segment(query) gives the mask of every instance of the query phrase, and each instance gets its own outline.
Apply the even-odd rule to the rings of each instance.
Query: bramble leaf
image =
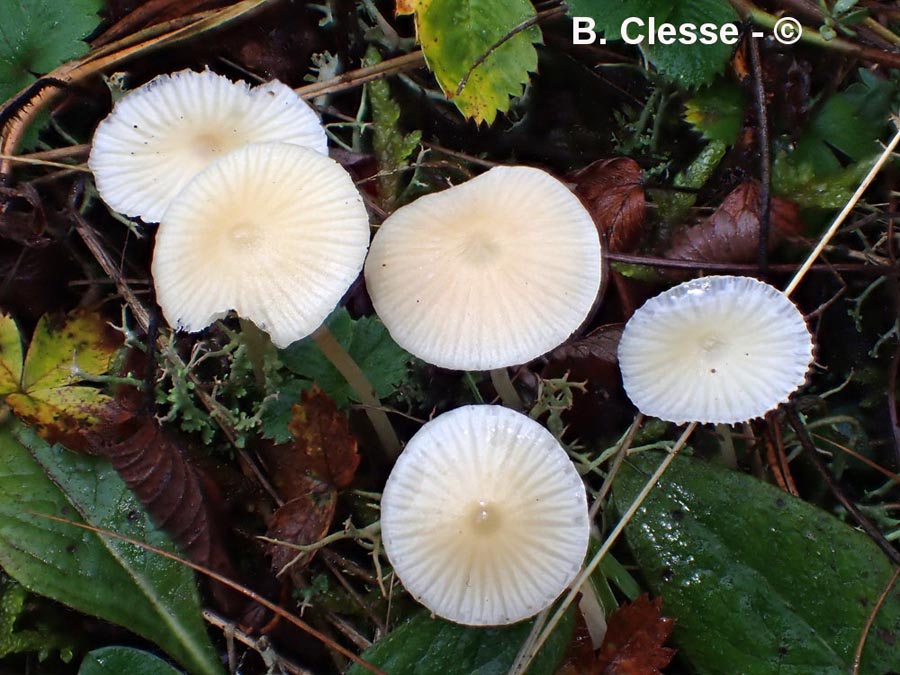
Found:
[[[537,69],[537,54],[534,44],[542,42],[542,33],[536,25],[514,35],[493,51],[492,47],[522,23],[535,15],[534,6],[527,0],[430,0],[414,4],[418,38],[428,65],[445,94],[465,116],[492,124],[498,111],[505,112],[510,108],[510,97],[520,96],[529,79],[529,74]],[[456,92],[468,74],[468,79],[462,91]],[[483,57],[482,62],[469,74],[470,69]]]
[[[569,5],[571,15],[591,17],[595,20],[597,30],[601,31],[607,39],[617,40],[622,38],[620,29],[624,20],[633,17],[643,20],[643,26],[633,25],[628,30],[629,37],[645,36],[640,46],[648,58],[667,79],[685,87],[691,88],[710,83],[717,74],[723,71],[734,47],[717,39],[713,44],[685,44],[677,40],[672,44],[649,44],[648,29],[650,17],[654,17],[657,26],[663,23],[669,23],[679,26],[690,24],[697,26],[711,23],[718,27],[738,20],[738,16],[728,0],[679,0],[673,3],[662,0],[570,0]]]

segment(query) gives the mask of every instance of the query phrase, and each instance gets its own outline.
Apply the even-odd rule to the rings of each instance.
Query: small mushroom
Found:
[[[369,240],[369,225],[366,209],[350,176],[337,162],[309,148],[281,143],[251,144],[226,155],[196,176],[179,194],[167,210],[159,226],[151,269],[158,301],[168,322],[179,329],[197,332],[232,309],[270,334],[273,343],[281,348],[315,331],[330,313],[361,271]]]
[[[579,474],[561,446],[549,432],[531,418],[501,406],[478,405],[459,408],[429,421],[413,436],[394,467],[383,492],[381,521],[384,547],[398,577],[410,594],[436,614],[458,623],[473,625],[507,624],[530,617],[550,605],[575,577],[584,559],[590,534],[585,490]]]
[[[396,342],[413,354],[434,365],[453,369],[490,370],[527,362],[556,347],[571,335],[587,317],[598,294],[601,278],[601,246],[593,220],[576,196],[563,184],[542,170],[526,167],[497,167],[467,182],[435,194],[424,196],[394,212],[376,232],[365,268],[366,281],[375,309]]]
[[[170,75],[162,75],[120,99],[96,130],[88,163],[102,198],[113,210],[151,222],[158,222],[171,201],[191,178],[221,156],[248,143],[283,142],[305,146],[327,155],[327,137],[316,113],[291,89],[277,80],[251,88],[245,82],[235,82],[208,70],[201,72],[183,70]]]
[[[749,277],[711,276],[683,283],[651,299],[637,310],[625,326],[618,351],[625,390],[632,401],[642,413],[680,424],[690,422],[732,424],[759,417],[783,402],[804,383],[813,353],[813,341],[803,316],[785,294],[769,285]]]

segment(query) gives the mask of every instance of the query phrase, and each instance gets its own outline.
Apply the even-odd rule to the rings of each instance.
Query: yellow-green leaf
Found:
[[[117,335],[100,316],[94,313],[80,311],[72,314],[63,323],[47,314],[39,320],[26,356],[22,387],[25,392],[62,386],[81,380],[79,373],[89,376],[101,375],[107,372],[120,343]]]
[[[21,336],[15,323],[9,315],[0,313],[0,396],[17,391],[20,385],[23,359]]]
[[[21,342],[18,330],[10,317],[0,316],[0,396],[5,396],[7,404],[16,415],[36,427],[43,437],[79,448],[81,425],[95,423],[101,411],[113,400],[100,390],[89,386],[76,386],[78,382],[107,373],[120,343],[118,336],[99,315],[78,310],[64,320],[43,316],[38,323],[23,363]]]
[[[536,25],[514,35],[493,51],[492,47],[522,23],[536,14],[529,0],[429,0],[425,2],[401,4],[399,9],[405,10],[411,7],[415,10],[418,37],[428,65],[435,75],[442,89],[464,115],[478,122],[494,122],[497,111],[506,112],[510,105],[510,98],[521,95],[530,73],[537,69],[537,54],[534,44],[543,41],[540,30]],[[462,92],[457,93],[461,83],[469,75]],[[484,60],[470,74],[470,70],[480,59]]]

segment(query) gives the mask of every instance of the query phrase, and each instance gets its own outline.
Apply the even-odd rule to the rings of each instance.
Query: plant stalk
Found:
[[[268,335],[253,322],[242,317],[238,317],[242,336],[247,349],[247,354],[251,364],[255,381],[260,390],[265,392],[266,383],[265,364],[266,354],[272,350],[273,346]]]
[[[400,441],[371,384],[365,374],[353,358],[337,340],[327,326],[323,325],[311,336],[319,348],[341,374],[358,396],[386,454],[390,460],[396,460],[400,451]]]
[[[491,381],[504,406],[520,412],[524,410],[524,406],[522,401],[509,376],[508,369],[504,367],[492,369],[490,372]]]

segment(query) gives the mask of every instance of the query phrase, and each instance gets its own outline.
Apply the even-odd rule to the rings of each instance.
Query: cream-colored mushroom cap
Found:
[[[248,143],[283,142],[305,146],[327,155],[327,137],[315,111],[286,85],[274,81],[251,88],[245,82],[235,82],[208,70],[201,72],[185,70],[158,77],[119,100],[108,117],[99,124],[94,136],[88,164],[93,173],[100,196],[114,210],[152,222],[159,222],[168,205],[189,180],[219,157]]]
[[[375,236],[365,271],[367,284],[375,309],[397,343],[423,360],[441,367],[472,370],[486,370],[528,362],[559,345],[583,323],[598,295],[601,277],[601,253],[599,236],[589,213],[566,186],[542,170],[526,167],[497,167],[463,184],[416,200],[388,217]]]
[[[626,393],[642,413],[672,422],[737,423],[761,416],[787,400],[791,393],[803,385],[813,354],[813,341],[803,316],[785,294],[769,285],[749,277],[712,276],[683,283],[647,301],[626,324],[619,346],[618,355]]]
[[[251,144],[228,154],[197,175],[169,206],[158,228],[152,268],[157,300],[168,322],[180,330],[199,331],[231,309],[269,333],[275,346],[284,347],[317,329],[360,273],[369,241],[368,213],[350,176],[339,164],[321,153],[292,144]]]
[[[585,489],[578,473],[561,446],[549,432],[529,417],[500,406],[479,405],[460,408],[432,419],[414,435],[396,463],[383,492],[381,522],[384,548],[399,579],[410,594],[434,613],[455,622],[472,625],[506,624],[522,620],[544,609],[568,586],[579,570],[588,546],[589,528]]]

